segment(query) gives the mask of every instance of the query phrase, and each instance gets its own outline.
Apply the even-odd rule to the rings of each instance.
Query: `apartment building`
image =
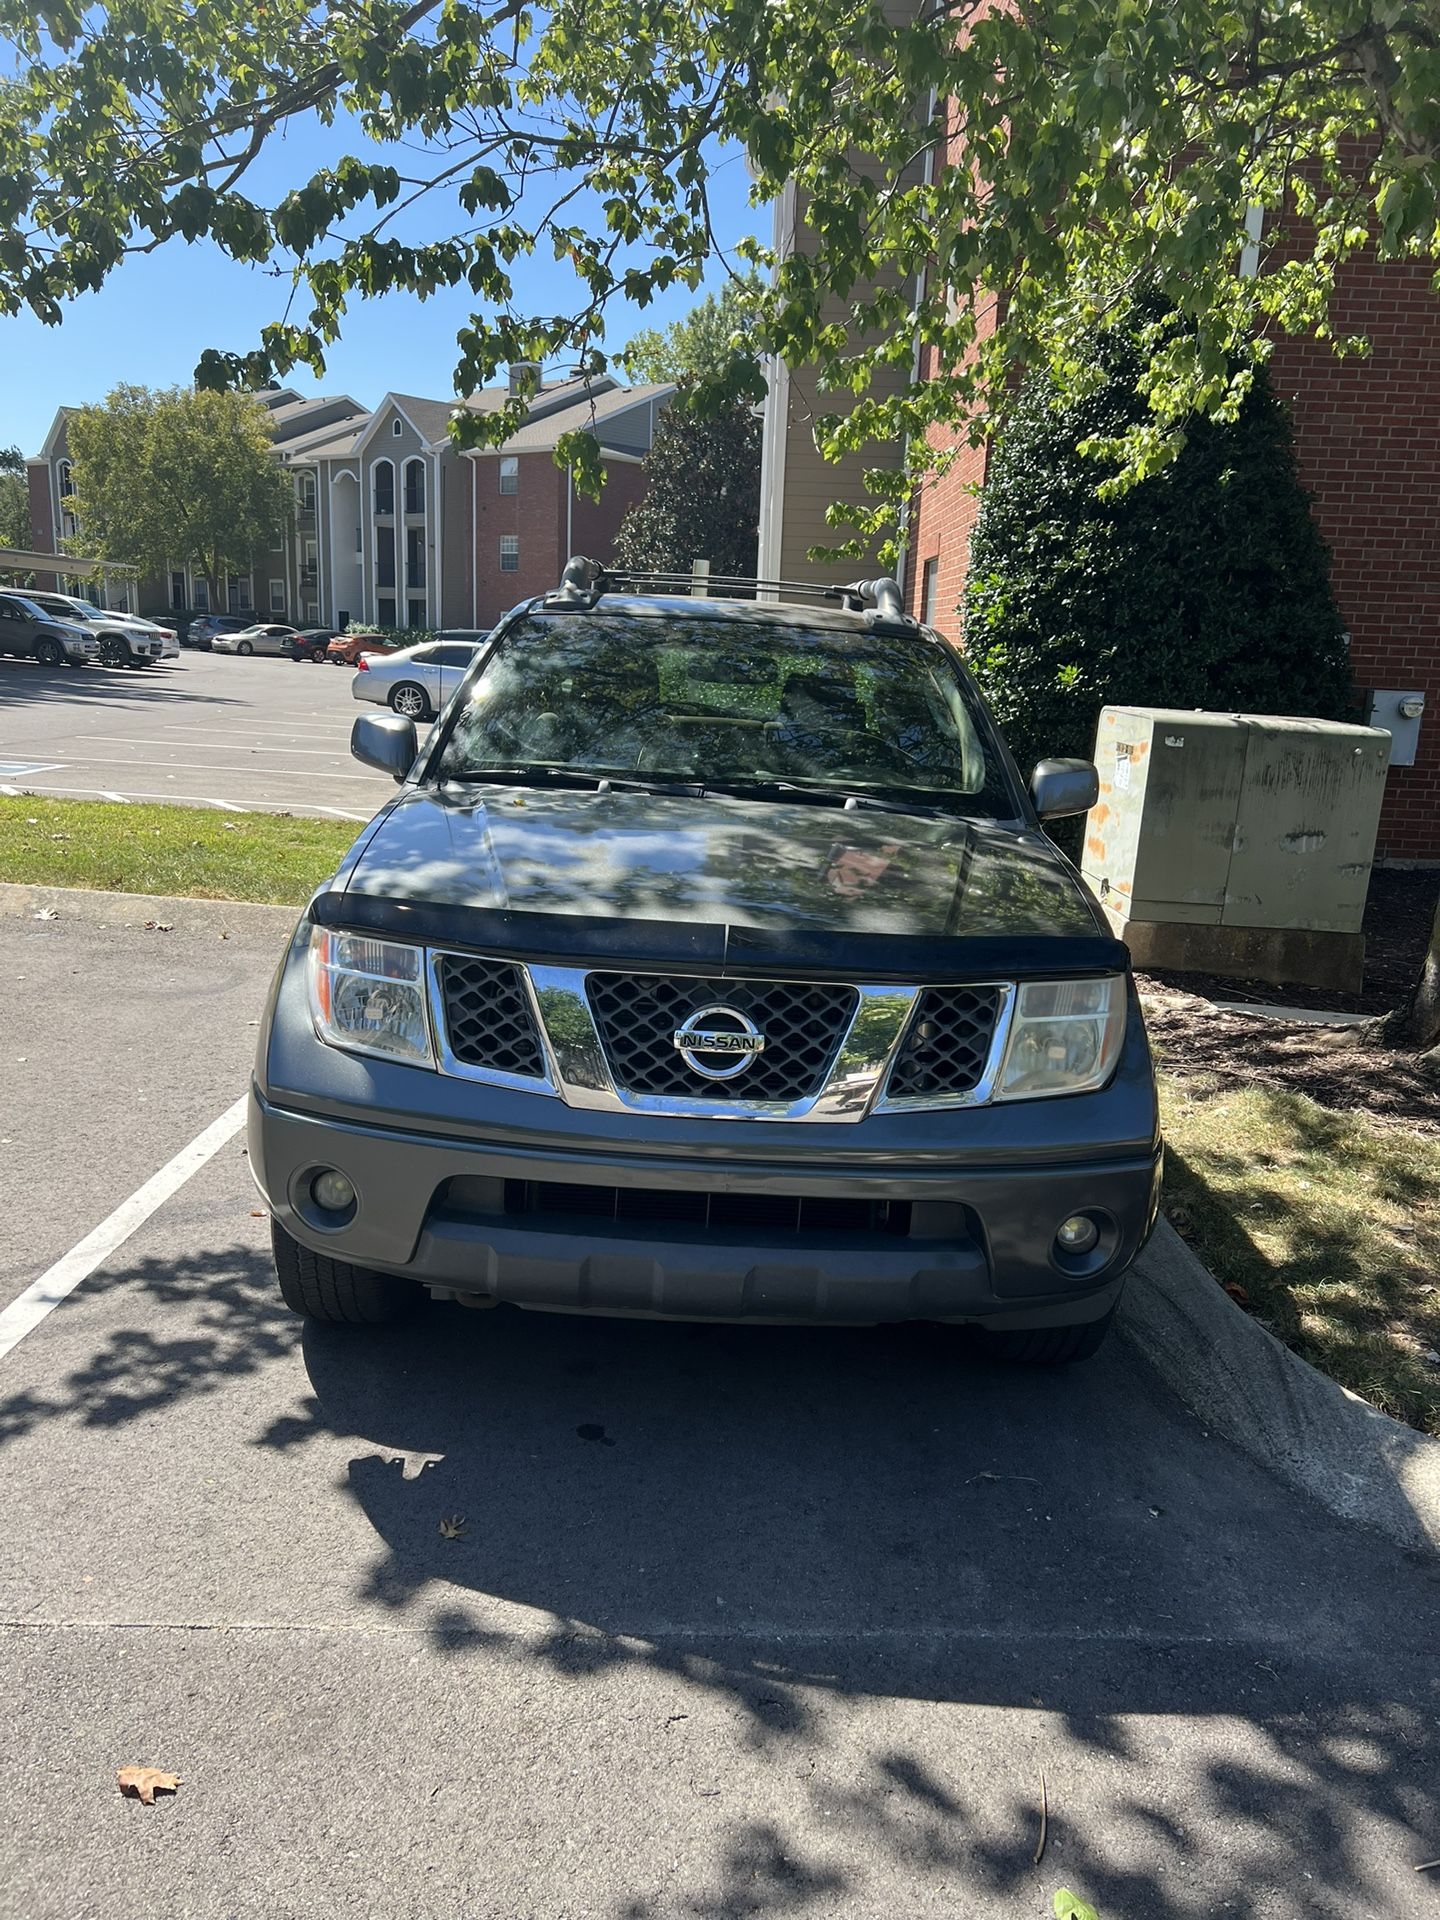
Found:
[[[111,583],[110,603],[148,612],[228,611],[313,625],[360,622],[407,627],[486,627],[517,600],[555,584],[569,551],[608,556],[621,519],[644,491],[643,463],[660,411],[674,391],[667,383],[625,389],[609,376],[545,383],[532,397],[524,426],[501,447],[459,452],[448,434],[457,407],[492,413],[506,404],[509,387],[487,389],[459,402],[391,392],[371,411],[346,395],[305,399],[289,388],[273,387],[257,396],[270,415],[274,453],[295,488],[294,528],[246,573],[230,577],[225,609],[209,609],[206,581],[182,565],[135,588]],[[63,503],[71,488],[66,426],[72,410],[61,408],[39,454],[28,463],[33,538],[37,549],[55,551],[57,541],[79,532]],[[597,434],[608,476],[599,502],[581,498],[553,455],[562,436],[581,428]]]

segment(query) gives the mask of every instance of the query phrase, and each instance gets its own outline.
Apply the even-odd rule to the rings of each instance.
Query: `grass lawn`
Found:
[[[291,905],[302,904],[317,883],[333,870],[360,831],[360,824],[256,813],[234,816],[208,809],[0,796],[0,881]]]
[[[1162,1104],[1167,1145],[1166,1212],[1216,1278],[1274,1334],[1322,1371],[1374,1405],[1424,1431],[1440,1436],[1440,1135],[1378,1120],[1362,1110],[1336,1111],[1299,1092],[1260,1083],[1244,1087],[1162,1070]]]

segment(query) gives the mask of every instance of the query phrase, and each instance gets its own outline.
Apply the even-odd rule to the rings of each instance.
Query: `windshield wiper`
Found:
[[[909,814],[927,818],[955,817],[955,811],[902,789],[857,790],[843,784],[797,781],[781,776],[758,775],[706,778],[702,791],[760,800],[778,799],[851,810],[873,810]]]
[[[551,763],[523,763],[518,765],[471,768],[440,775],[440,783],[470,784],[474,783],[596,791],[607,790],[697,796],[701,790],[696,783],[685,783],[598,771],[589,771]]]

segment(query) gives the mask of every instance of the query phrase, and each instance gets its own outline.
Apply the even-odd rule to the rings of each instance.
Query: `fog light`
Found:
[[[1062,1252],[1074,1255],[1084,1255],[1095,1247],[1099,1238],[1099,1231],[1094,1221],[1084,1214],[1075,1214],[1065,1219],[1060,1225],[1056,1234],[1056,1244]]]
[[[327,1212],[342,1213],[349,1211],[355,1204],[355,1189],[350,1179],[338,1170],[330,1169],[317,1173],[311,1183],[311,1192],[316,1204]]]

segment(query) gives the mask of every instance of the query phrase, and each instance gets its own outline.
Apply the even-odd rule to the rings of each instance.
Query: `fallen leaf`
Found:
[[[155,920],[151,920],[144,923],[144,930],[167,932],[173,930],[173,923],[163,923]]]
[[[265,1210],[261,1209],[250,1209],[250,1217],[255,1218],[266,1218]]]
[[[467,1524],[463,1515],[442,1517],[439,1524],[439,1531],[442,1537],[448,1540],[456,1540],[464,1538]]]
[[[117,1782],[122,1794],[137,1797],[144,1805],[154,1805],[156,1792],[175,1793],[181,1783],[180,1777],[153,1767],[130,1765],[119,1769]]]
[[[1246,1289],[1238,1283],[1234,1282],[1223,1283],[1223,1289],[1231,1299],[1243,1306],[1248,1305],[1250,1297]]]
[[[36,911],[32,918],[42,921],[50,921],[57,920],[59,916],[58,910],[52,907],[45,907]]]

